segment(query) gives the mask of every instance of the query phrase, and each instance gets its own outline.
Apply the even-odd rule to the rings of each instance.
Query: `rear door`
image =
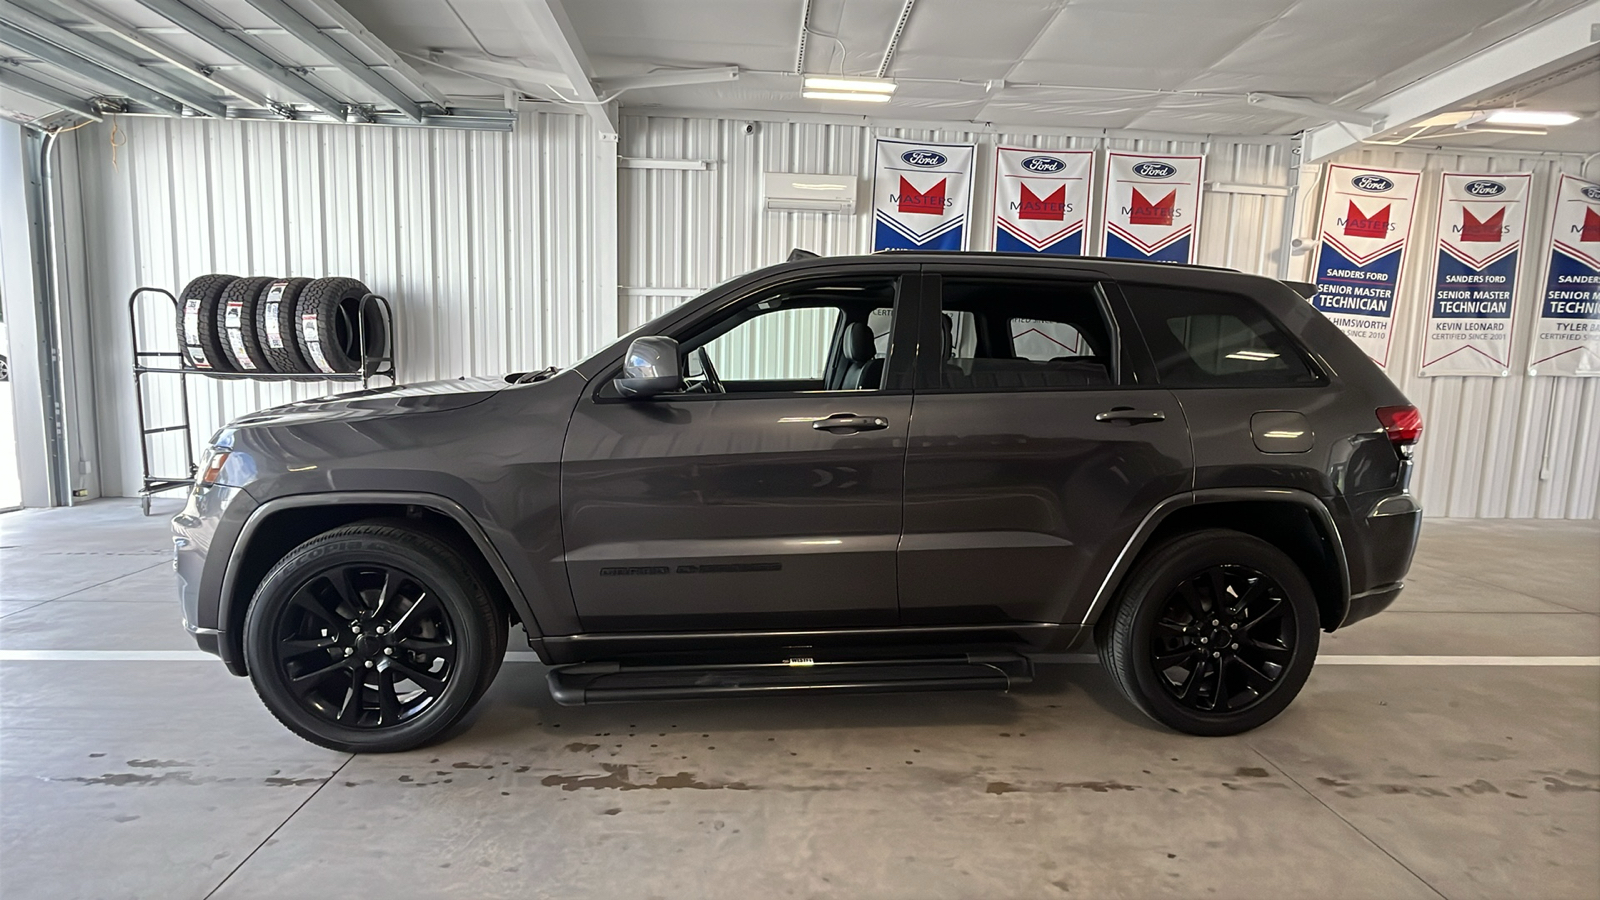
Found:
[[[904,531],[898,560],[902,621],[907,624],[945,625],[1002,622],[1080,622],[1099,584],[1139,522],[1158,501],[1191,487],[1192,459],[1184,417],[1173,395],[1151,383],[1148,360],[1130,328],[1118,293],[1092,273],[1065,278],[1060,269],[954,264],[930,269],[924,280],[915,402],[906,458]]]

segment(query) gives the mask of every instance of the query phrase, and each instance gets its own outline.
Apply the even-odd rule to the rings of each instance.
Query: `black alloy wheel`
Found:
[[[1151,633],[1150,660],[1161,684],[1184,706],[1202,712],[1236,712],[1259,702],[1279,684],[1293,655],[1296,641],[1293,611],[1280,585],[1261,572],[1240,565],[1213,565],[1181,582],[1170,595]]]
[[[384,728],[412,719],[438,700],[457,671],[456,629],[446,608],[438,601],[438,593],[409,571],[387,566],[357,563],[333,566],[314,575],[295,592],[277,623],[275,664],[301,704],[311,713],[348,728]]]
[[[468,711],[492,681],[505,655],[507,618],[491,597],[480,570],[445,540],[407,527],[376,521],[343,527],[313,538],[288,552],[263,579],[247,612],[243,637],[246,667],[263,704],[288,728],[313,743],[343,752],[391,752],[414,748],[444,733]]]
[[[1230,530],[1214,529],[1181,535],[1143,554],[1114,604],[1095,625],[1099,655],[1122,693],[1147,715],[1176,730],[1197,735],[1228,735],[1250,730],[1274,718],[1290,704],[1308,678],[1319,644],[1319,613],[1314,592],[1303,571],[1282,551],[1262,539]]]

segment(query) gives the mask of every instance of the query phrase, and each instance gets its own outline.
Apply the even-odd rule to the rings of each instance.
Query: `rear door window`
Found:
[[[935,382],[923,387],[948,390],[989,391],[1044,389],[1097,389],[1115,384],[1114,339],[1099,292],[1093,282],[1026,277],[945,275],[940,278],[941,354]]]
[[[1313,385],[1321,381],[1293,341],[1251,299],[1237,294],[1123,282],[1121,286],[1155,362],[1162,385],[1170,387],[1243,387]]]

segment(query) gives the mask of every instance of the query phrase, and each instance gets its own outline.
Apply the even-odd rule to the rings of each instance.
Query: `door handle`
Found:
[[[1111,410],[1097,413],[1094,420],[1101,422],[1125,422],[1131,424],[1164,421],[1166,417],[1164,411],[1154,410],[1139,410],[1128,407],[1116,407]]]
[[[861,431],[880,430],[888,427],[889,422],[886,418],[873,416],[857,416],[853,414],[844,413],[813,421],[812,426],[815,430],[824,431]]]

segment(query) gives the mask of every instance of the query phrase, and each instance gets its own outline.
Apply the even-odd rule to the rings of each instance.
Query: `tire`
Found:
[[[1233,735],[1259,727],[1283,711],[1303,687],[1316,657],[1319,637],[1319,612],[1311,585],[1296,564],[1278,548],[1258,538],[1235,531],[1216,529],[1181,535],[1147,553],[1112,606],[1096,625],[1099,655],[1121,692],[1146,715],[1178,731],[1203,736]],[[1220,583],[1225,602],[1215,603]]]
[[[193,279],[179,295],[179,316],[177,326],[177,334],[183,361],[190,366],[211,371],[230,372],[234,370],[225,353],[219,324],[220,316],[219,311],[224,291],[236,280],[236,275],[210,274]]]
[[[459,721],[491,683],[501,663],[507,638],[507,620],[470,564],[440,540],[418,532],[383,524],[360,523],[333,530],[303,543],[283,557],[264,578],[247,611],[243,639],[246,664],[256,691],[270,712],[289,729],[312,743],[341,752],[396,752],[416,748],[439,736]]]
[[[268,363],[271,371],[280,374],[301,374],[314,372],[301,352],[295,336],[299,296],[311,280],[306,278],[290,278],[273,281],[263,288],[257,302],[255,319],[258,344]]]
[[[329,374],[358,372],[362,358],[358,319],[361,308],[361,298],[369,292],[365,285],[355,279],[334,277],[318,279],[304,288],[298,302],[298,324],[295,333],[300,350],[313,371]],[[369,360],[387,354],[387,327],[381,306],[368,303],[365,310],[366,354]]]
[[[274,279],[266,277],[243,277],[232,282],[223,292],[217,313],[222,346],[227,359],[235,371],[251,374],[271,374],[270,364],[257,339],[256,310],[259,295]]]

